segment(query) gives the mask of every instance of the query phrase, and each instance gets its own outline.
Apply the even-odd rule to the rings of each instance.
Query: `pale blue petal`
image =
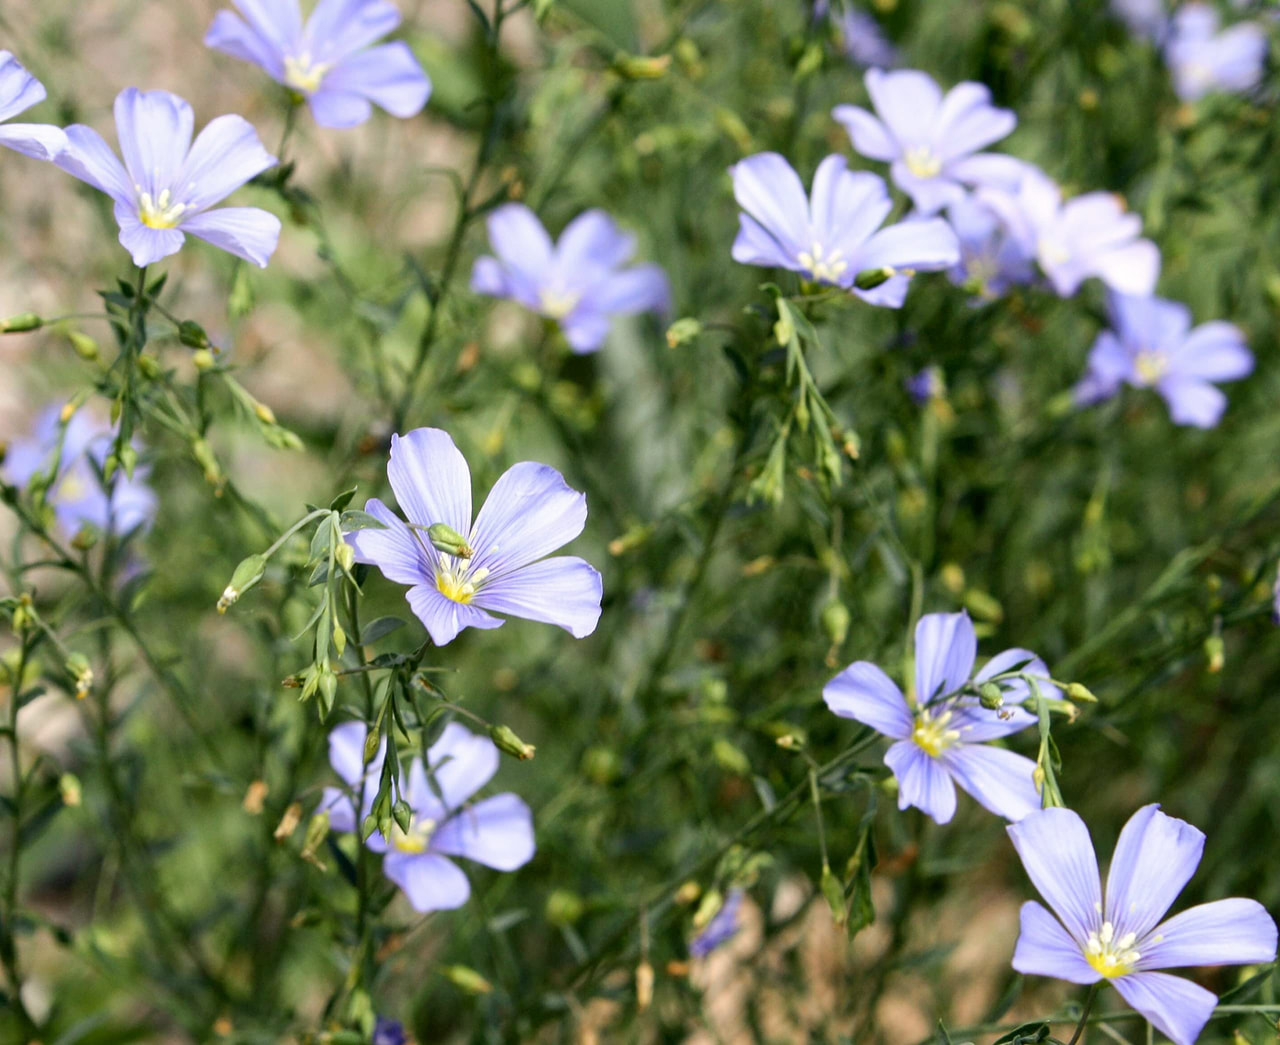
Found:
[[[762,267],[780,267],[795,271],[805,271],[794,253],[781,243],[762,225],[747,213],[739,213],[740,228],[731,249],[731,256],[737,263]]]
[[[1191,312],[1183,303],[1147,296],[1138,296],[1112,292],[1108,296],[1108,309],[1114,330],[1128,346],[1134,349],[1171,349],[1184,339],[1191,327]]]
[[[653,264],[644,264],[611,275],[591,293],[591,306],[605,314],[630,314],[649,311],[666,314],[671,310],[671,293],[666,274],[660,266]]]
[[[1102,978],[1085,959],[1081,947],[1068,933],[1057,919],[1038,902],[1028,901],[1023,904],[1020,911],[1020,931],[1011,966],[1021,974],[1044,976],[1079,984],[1094,984]]]
[[[903,160],[894,160],[889,171],[893,182],[910,197],[918,215],[930,216],[964,198],[965,189],[959,181],[943,173],[929,178],[920,178],[914,174]]]
[[[397,118],[411,118],[423,109],[431,92],[431,82],[406,43],[395,42],[356,53],[345,59],[324,78],[320,93],[335,92],[362,96]]]
[[[1175,423],[1207,429],[1217,426],[1227,405],[1227,399],[1224,393],[1211,384],[1193,379],[1168,377],[1158,382],[1157,389],[1167,403],[1171,418]]]
[[[861,270],[884,268],[934,271],[950,267],[960,261],[960,248],[955,233],[946,221],[939,219],[906,221],[887,227],[874,234],[856,256],[856,269]]]
[[[1222,965],[1266,963],[1275,960],[1277,947],[1277,926],[1263,906],[1253,899],[1229,898],[1192,907],[1156,927],[1151,935],[1138,941],[1137,946],[1141,954],[1139,970]]]
[[[532,210],[523,204],[507,203],[493,210],[486,220],[486,224],[490,245],[501,262],[521,279],[523,285],[528,288],[528,298],[520,298],[529,306],[536,307],[537,291],[550,272],[553,264],[554,246],[544,227]]]
[[[561,321],[561,326],[571,350],[578,354],[585,354],[597,351],[607,339],[611,328],[611,319],[609,315],[593,307],[583,305],[574,310],[568,317]]]
[[[0,145],[38,160],[55,161],[67,146],[66,135],[62,129],[47,125],[9,123],[0,127]]]
[[[577,557],[553,557],[521,567],[492,581],[486,581],[474,597],[473,603],[483,609],[559,626],[577,638],[583,638],[594,632],[601,613],[602,577],[594,567]]]
[[[239,115],[223,115],[209,122],[196,138],[179,174],[172,185],[174,198],[198,210],[203,210],[218,203],[258,174],[276,164],[277,159],[265,149],[254,127]]]
[[[901,70],[888,72],[872,69],[865,75],[865,84],[877,113],[895,140],[901,144],[930,142],[933,130],[942,102],[942,94],[935,81],[926,73],[915,70]]]
[[[448,811],[457,810],[492,779],[499,766],[500,754],[494,743],[486,737],[474,734],[457,722],[448,722],[439,738],[428,749],[428,761],[431,768],[431,775]],[[415,792],[413,804],[416,808],[423,803],[423,796]]]
[[[1140,938],[1160,920],[1194,873],[1201,859],[1205,840],[1204,833],[1184,821],[1164,814],[1156,804],[1149,804],[1136,811],[1121,831],[1107,878],[1105,918],[1113,923],[1118,938],[1133,932]]]
[[[954,815],[956,804],[955,788],[951,778],[943,765],[910,740],[903,740],[892,744],[883,759],[897,780],[899,789],[898,804],[900,810],[914,806],[940,824],[948,823]]]
[[[224,10],[216,13],[203,41],[206,46],[258,66],[274,79],[282,83],[284,76],[283,53],[279,46],[260,33],[233,12]]]
[[[360,94],[348,91],[329,90],[322,85],[321,89],[308,96],[308,103],[313,117],[318,125],[333,129],[347,129],[366,122],[372,114],[372,104],[367,98]]]
[[[901,154],[901,147],[881,120],[863,108],[851,105],[840,105],[833,109],[832,116],[844,126],[851,139],[853,150],[868,158],[890,163]]]
[[[918,703],[924,705],[936,698],[952,694],[968,682],[976,659],[976,636],[967,612],[949,614],[935,613],[922,616],[915,629],[915,690]]]
[[[823,690],[823,698],[829,709],[838,716],[853,719],[895,739],[904,740],[910,737],[914,726],[914,718],[899,687],[876,665],[866,661],[859,661],[852,664],[829,682]]]
[[[621,230],[607,213],[599,209],[592,209],[577,216],[563,231],[554,249],[553,270],[567,286],[587,286],[595,282],[609,270],[624,264],[635,252],[635,237]]]
[[[583,531],[587,515],[586,496],[568,486],[560,472],[550,466],[533,462],[520,462],[508,469],[496,482],[477,516],[471,536],[474,552],[473,569],[486,568],[494,579],[542,558],[571,541]]]
[[[433,428],[417,428],[402,436],[392,435],[388,477],[400,508],[410,524],[427,527],[443,522],[465,538],[471,531],[471,475],[466,461],[447,432]]]
[[[351,532],[345,535],[346,542],[355,550],[356,561],[377,566],[388,579],[400,584],[415,585],[431,582],[435,572],[424,548],[427,541],[425,534],[419,538],[379,499],[370,499],[363,510],[385,524],[387,529],[364,529]]]
[[[319,0],[307,21],[303,33],[303,39],[314,61],[332,64],[372,43],[395,30],[400,23],[401,17],[397,7],[388,0]]]
[[[989,811],[1015,823],[1040,809],[1041,800],[1033,778],[1036,765],[1030,758],[999,748],[978,744],[961,743],[943,751],[939,757],[956,783]]]
[[[46,98],[46,91],[42,84],[7,50],[0,50],[0,121],[7,120],[39,103]]]
[[[809,204],[802,182],[787,160],[779,154],[766,152],[747,157],[730,168],[735,198],[742,210],[755,219],[780,246],[783,253],[795,256],[811,247],[811,235],[809,227]]]
[[[1112,983],[1129,1004],[1176,1045],[1194,1045],[1217,1003],[1217,997],[1207,990],[1185,979],[1158,972],[1140,972],[1112,979]]]
[[[84,125],[73,125],[66,128],[67,148],[54,161],[59,168],[110,196],[117,202],[136,208],[136,191],[122,163],[98,132]]]
[[[402,889],[413,908],[421,913],[455,909],[465,904],[470,894],[469,883],[464,873],[454,864],[444,857],[430,852],[417,854],[392,851],[385,857],[383,867],[385,875]]]
[[[1054,807],[1035,812],[1006,828],[1031,881],[1074,939],[1082,944],[1101,923],[1101,887],[1095,853],[1086,825],[1073,810]]]
[[[846,257],[853,257],[880,226],[892,209],[892,202],[882,179],[867,172],[848,172],[843,156],[828,156],[819,166],[814,177],[810,201],[811,221],[815,236],[829,249],[836,248],[842,250]],[[857,274],[849,272],[849,281]]]
[[[1018,120],[1013,112],[992,106],[990,90],[980,83],[968,81],[956,85],[946,95],[938,112],[934,135],[937,151],[944,161],[952,160],[977,151],[1005,137],[1015,129]]]
[[[1091,271],[1112,289],[1128,294],[1147,295],[1154,290],[1161,269],[1161,254],[1155,244],[1145,239],[1139,239],[1133,242],[1099,252],[1091,258]]]
[[[118,95],[114,108],[116,127],[122,156],[133,184],[155,197],[175,184],[192,141],[193,113],[190,105],[175,94],[164,90],[145,92],[128,87]]]
[[[321,801],[316,810],[317,813],[328,813],[330,829],[341,833],[348,833],[356,831],[356,819],[353,802],[345,791],[331,786],[324,788]]]
[[[432,849],[451,855],[465,857],[500,871],[513,871],[529,862],[536,852],[532,817],[529,807],[515,794],[505,793],[489,798],[459,812],[436,831],[431,842]]]
[[[269,41],[279,53],[292,53],[301,39],[302,27],[300,7],[297,0],[232,0],[248,23],[264,40]]]
[[[1114,396],[1124,381],[1132,381],[1135,376],[1133,355],[1112,331],[1102,331],[1096,340],[1090,352],[1085,377],[1075,390],[1075,401],[1082,405],[1088,405]]]
[[[1246,345],[1243,332],[1233,324],[1221,321],[1204,323],[1192,330],[1182,343],[1169,354],[1169,366],[1171,373],[1183,378],[1192,378],[1204,381],[1228,381],[1245,377],[1253,371],[1254,359]]]
[[[277,246],[282,226],[280,219],[268,211],[254,207],[228,207],[200,213],[181,222],[181,229],[261,268],[265,268]]]
[[[851,288],[853,294],[869,304],[877,306],[896,309],[902,307],[910,286],[910,276],[897,275],[869,291],[860,290],[855,287]]]
[[[120,229],[119,241],[130,254],[135,265],[142,267],[152,264],[176,253],[180,250],[185,240],[183,232],[178,228],[154,229],[142,223],[133,204],[118,201],[114,208],[114,215]]]
[[[434,644],[439,647],[445,646],[465,628],[496,629],[504,622],[473,605],[459,603],[444,597],[433,582],[412,587],[405,596],[412,610],[426,628]]]

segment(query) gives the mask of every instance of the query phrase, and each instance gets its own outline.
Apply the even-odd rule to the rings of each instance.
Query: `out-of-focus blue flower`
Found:
[[[1111,0],[1110,6],[1113,14],[1123,22],[1131,33],[1158,44],[1163,41],[1168,30],[1169,20],[1165,0]]]
[[[849,666],[826,686],[822,695],[829,709],[837,715],[856,720],[895,740],[884,759],[898,781],[900,810],[914,805],[940,824],[949,822],[955,813],[957,784],[990,812],[1016,822],[1040,807],[1040,798],[1033,776],[1036,764],[1028,758],[985,743],[1020,731],[1036,723],[1037,717],[1018,705],[1030,695],[1029,683],[1019,678],[1000,682],[1008,706],[995,711],[984,708],[975,696],[960,693],[972,677],[977,684],[1017,668],[1038,676],[1049,676],[1045,664],[1033,652],[1014,648],[996,655],[973,677],[977,638],[967,613],[924,615],[915,630],[915,696],[911,702],[885,672],[871,662],[859,661]],[[1060,698],[1061,692],[1047,681],[1038,685],[1045,698]]]
[[[612,316],[646,312],[667,313],[670,309],[670,287],[661,266],[646,264],[623,268],[635,252],[635,237],[621,231],[607,213],[597,209],[582,213],[566,227],[555,245],[530,207],[511,202],[492,211],[487,221],[489,240],[496,256],[482,256],[475,261],[470,285],[476,293],[511,299],[559,324],[571,348],[580,354],[598,351],[608,336]]]
[[[1239,327],[1219,320],[1191,328],[1191,311],[1183,304],[1154,297],[1136,297],[1112,293],[1108,299],[1112,330],[1101,332],[1090,353],[1087,373],[1075,390],[1076,402],[1087,405],[1114,396],[1124,382],[1136,388],[1154,388],[1166,401],[1174,422],[1209,429],[1217,424],[1226,406],[1226,396],[1211,383],[1238,379],[1250,374],[1255,363]]]
[[[944,376],[940,368],[936,366],[928,366],[906,380],[905,385],[909,395],[917,405],[924,406],[932,400],[939,398],[945,395],[946,388]]]
[[[461,907],[471,895],[468,879],[449,856],[464,857],[500,871],[512,871],[526,864],[534,855],[535,845],[531,813],[527,805],[514,793],[504,793],[470,804],[471,797],[496,774],[500,757],[497,747],[487,738],[478,736],[456,723],[449,723],[427,753],[427,764],[416,757],[394,793],[408,804],[413,813],[408,831],[394,824],[389,840],[376,831],[365,843],[372,851],[385,854],[383,872],[404,891],[411,905],[420,913]],[[334,788],[327,789],[321,807],[329,812],[331,828],[353,832],[357,826],[352,796],[362,796],[366,816],[377,791],[385,742],[370,767],[362,764],[367,729],[362,722],[339,725],[330,735],[330,764],[347,785],[350,793]]]
[[[1051,808],[1036,812],[1007,829],[1027,874],[1054,914],[1033,900],[1021,906],[1021,930],[1012,963],[1016,971],[1089,985],[1108,979],[1128,1003],[1176,1045],[1193,1045],[1217,1002],[1215,995],[1191,982],[1156,970],[1181,967],[1265,963],[1276,958],[1276,925],[1262,906],[1251,899],[1233,898],[1203,904],[1161,921],[1200,863],[1206,836],[1190,824],[1162,813],[1154,803],[1138,809],[1121,831],[1103,891],[1093,844],[1082,818],[1067,808]]]
[[[1262,27],[1250,22],[1240,23],[1220,32],[1218,12],[1208,3],[1183,4],[1174,16],[1164,54],[1173,75],[1175,91],[1183,101],[1193,101],[1213,91],[1242,92],[1255,87],[1261,80],[1267,52],[1267,37]]]
[[[898,63],[897,50],[885,36],[876,19],[867,13],[851,7],[845,7],[838,17],[837,22],[842,48],[849,61],[862,67],[890,68]]]
[[[1008,182],[1013,158],[977,151],[1011,134],[1017,122],[1013,112],[993,106],[989,89],[977,82],[962,82],[943,95],[936,82],[926,73],[915,70],[884,71],[871,68],[864,78],[876,114],[852,105],[839,105],[831,112],[850,134],[854,150],[866,157],[890,163],[892,181],[910,196],[920,214],[932,215],[964,195],[964,185]]]
[[[949,278],[954,284],[972,286],[981,300],[993,300],[1006,294],[1011,286],[1031,283],[1035,277],[1034,257],[1021,239],[1013,234],[998,214],[974,195],[968,194],[954,201],[947,209],[946,216],[957,236],[961,252],[961,261],[949,271]]]
[[[1052,179],[1030,164],[1021,164],[1022,173],[1015,189],[980,188],[976,196],[999,216],[1024,251],[1036,259],[1058,295],[1072,297],[1087,278],[1096,276],[1115,291],[1142,296],[1153,292],[1161,264],[1160,252],[1153,242],[1141,238],[1142,224],[1140,216],[1127,212],[1120,198],[1109,192],[1090,192],[1063,202],[1060,188]]]
[[[277,244],[282,223],[273,214],[253,206],[210,209],[248,181],[277,162],[263,146],[254,128],[239,115],[223,115],[210,122],[192,142],[193,114],[189,103],[167,91],[144,92],[129,87],[116,98],[114,111],[123,164],[98,132],[81,124],[66,128],[67,148],[55,161],[59,167],[110,196],[115,202],[114,214],[120,229],[119,240],[140,268],[178,252],[189,233],[260,267],[265,267]]]
[[[47,92],[41,83],[25,69],[9,51],[0,49],[0,122],[6,121],[44,100]],[[56,158],[66,147],[65,133],[59,128],[46,125],[9,123],[0,127],[0,144],[34,158],[48,161]]]
[[[742,209],[739,231],[732,248],[733,259],[744,264],[789,269],[812,281],[848,289],[869,303],[896,308],[904,301],[912,272],[943,270],[959,262],[959,246],[949,224],[939,219],[912,220],[880,229],[893,207],[883,180],[868,172],[848,172],[844,157],[832,155],[822,161],[814,176],[811,196],[806,196],[802,181],[786,159],[775,153],[762,153],[744,159],[730,169],[736,200]],[[861,271],[891,269],[895,275],[874,289],[863,291],[853,285]]]
[[[9,483],[24,489],[38,475],[47,480],[44,501],[53,508],[59,529],[70,538],[86,527],[121,537],[152,525],[158,501],[147,483],[149,470],[144,464],[135,468],[132,479],[118,469],[108,484],[102,480],[102,467],[115,438],[111,428],[92,419],[84,409],[77,412],[64,425],[61,420],[62,407],[54,405],[41,412],[31,436],[11,443],[2,470]]]
[[[744,892],[738,888],[733,888],[726,896],[720,908],[703,929],[690,943],[689,950],[691,956],[697,958],[705,957],[735,936],[739,928],[739,916]]]
[[[398,27],[401,19],[398,9],[387,0],[319,0],[304,25],[298,0],[233,0],[241,15],[225,10],[217,13],[204,39],[206,45],[262,67],[272,78],[306,98],[317,123],[330,128],[350,128],[369,119],[373,103],[399,118],[415,116],[426,104],[432,84],[405,42],[369,46]]]
[[[403,1025],[398,1021],[379,1016],[376,1022],[371,1045],[406,1045],[407,1039]]]
[[[587,515],[586,496],[570,488],[556,469],[532,462],[517,463],[499,477],[473,524],[471,478],[466,461],[446,431],[421,428],[392,438],[388,473],[391,487],[409,526],[378,499],[369,500],[364,509],[386,525],[387,530],[365,529],[346,535],[359,561],[377,566],[392,582],[410,585],[407,600],[438,647],[450,642],[463,628],[494,629],[505,623],[486,611],[554,624],[581,638],[593,633],[601,613],[601,575],[581,557],[547,556],[582,533]],[[466,557],[440,552],[426,534],[434,524],[444,524],[462,538],[471,554]]]

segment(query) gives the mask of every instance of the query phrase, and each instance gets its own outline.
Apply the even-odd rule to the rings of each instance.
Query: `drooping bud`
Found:
[[[585,903],[579,895],[571,891],[563,889],[555,889],[549,894],[545,907],[546,920],[555,926],[568,926],[577,922],[582,916],[585,910]]]
[[[474,551],[463,537],[455,530],[444,523],[434,523],[426,529],[428,537],[433,546],[440,552],[462,559],[469,559],[474,555]]]
[[[77,700],[84,699],[92,689],[94,674],[86,656],[78,652],[73,652],[68,657],[65,664],[66,669],[75,682],[75,696]]]
[[[413,812],[411,808],[404,799],[398,799],[392,806],[392,818],[402,831],[408,834],[412,826]]]
[[[254,409],[255,414],[262,423],[274,426],[277,422],[274,412],[268,405],[260,402],[255,402]]]
[[[34,313],[27,312],[0,321],[0,334],[7,333],[29,332],[40,329],[44,325],[44,320]]]
[[[149,380],[154,380],[160,376],[161,370],[159,361],[155,356],[145,353],[140,353],[136,358],[138,368],[142,375]]]
[[[290,837],[299,824],[302,813],[302,806],[300,802],[293,802],[286,808],[278,825],[273,834],[273,838],[279,842]]]
[[[666,333],[666,338],[668,346],[673,349],[693,342],[701,333],[703,329],[702,323],[698,319],[690,317],[686,317],[677,320],[669,327]]]
[[[217,611],[222,614],[246,592],[257,584],[264,576],[267,563],[267,558],[259,553],[246,558],[238,565],[217,604]]]
[[[637,966],[635,974],[636,998],[637,1011],[644,1012],[652,1004],[655,976],[653,966],[645,959]]]
[[[59,789],[61,798],[64,805],[70,807],[77,807],[81,805],[82,799],[82,787],[79,778],[71,773],[63,773],[59,779]]]
[[[317,857],[316,853],[327,837],[330,825],[330,815],[327,810],[323,810],[313,815],[307,827],[300,856],[323,871],[327,869],[325,864]]]
[[[211,346],[207,334],[199,324],[190,320],[183,320],[178,327],[178,335],[180,343],[187,347],[200,350],[208,350]]]
[[[851,622],[851,614],[848,608],[836,598],[832,598],[823,608],[821,612],[821,625],[826,636],[833,646],[840,647],[846,640]]]
[[[446,978],[461,988],[473,994],[490,994],[493,989],[491,984],[486,979],[473,969],[460,965],[444,966],[441,971]]]
[[[345,651],[347,643],[347,636],[345,631],[339,623],[335,622],[332,631],[332,638],[334,646],[339,656],[342,656]]]
[[[79,331],[70,331],[66,335],[76,354],[86,361],[93,362],[100,358],[100,351],[98,343],[91,337]]]
[[[1097,703],[1098,701],[1095,695],[1086,687],[1082,684],[1077,682],[1072,682],[1067,687],[1067,695],[1069,699],[1076,702],[1091,703]]]
[[[895,275],[895,269],[886,267],[860,271],[854,282],[857,289],[868,291],[879,287]]]
[[[696,901],[701,894],[701,889],[698,883],[692,879],[683,883],[677,890],[673,898],[676,903],[685,906]]]
[[[373,761],[377,754],[381,740],[381,732],[377,729],[367,732],[362,755],[362,765],[367,765]]]
[[[613,69],[627,80],[646,80],[659,79],[666,75],[672,61],[671,55],[651,56],[638,56],[621,54],[614,60]]]
[[[201,349],[194,352],[191,357],[193,364],[197,370],[202,372],[207,371],[215,366],[216,361],[213,353],[207,349]]]
[[[979,687],[980,703],[982,707],[988,710],[998,710],[1004,706],[1004,697],[1003,692],[998,684],[989,681],[982,683]]]
[[[1204,641],[1204,648],[1207,660],[1207,672],[1216,674],[1221,671],[1225,661],[1225,645],[1221,635],[1211,635]]]
[[[520,760],[530,760],[535,756],[536,747],[525,742],[506,725],[496,725],[490,727],[489,736],[500,750]]]
[[[834,922],[838,927],[842,927],[847,920],[848,911],[843,884],[828,865],[824,864],[820,884],[821,890],[831,912]]]
[[[355,565],[355,548],[344,540],[335,550],[334,554],[339,565],[344,571],[349,573]]]

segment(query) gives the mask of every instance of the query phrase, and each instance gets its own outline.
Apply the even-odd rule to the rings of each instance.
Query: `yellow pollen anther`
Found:
[[[811,273],[814,281],[836,284],[849,267],[842,250],[838,248],[827,254],[825,247],[816,241],[808,252],[802,252],[797,255],[798,262]]]
[[[396,850],[404,853],[419,854],[427,851],[433,832],[437,825],[435,821],[428,819],[419,822],[416,818],[410,822],[410,830],[406,833],[398,824],[393,822],[392,831],[390,842]]]
[[[572,292],[559,291],[554,289],[545,289],[540,292],[539,298],[542,311],[549,318],[556,320],[564,319],[576,308],[581,298],[579,294]]]
[[[931,757],[936,757],[960,739],[960,731],[946,728],[954,714],[949,709],[935,718],[927,707],[918,711],[911,739]]]
[[[1137,353],[1134,363],[1134,367],[1139,380],[1145,385],[1153,385],[1159,382],[1167,372],[1168,360],[1164,353],[1153,350],[1144,350]]]
[[[1065,265],[1071,258],[1071,252],[1061,241],[1048,237],[1041,237],[1037,244],[1038,252],[1041,258],[1050,265]]]
[[[905,150],[903,158],[906,166],[912,175],[921,179],[929,179],[939,176],[943,165],[941,158],[928,146],[915,146]]]
[[[311,94],[319,89],[324,78],[331,67],[328,63],[317,63],[313,64],[309,52],[296,56],[287,56],[284,60],[284,78],[286,85],[305,94]]]
[[[1110,921],[1104,921],[1100,929],[1090,933],[1084,949],[1084,956],[1094,970],[1107,979],[1126,975],[1132,972],[1142,955],[1134,948],[1137,934],[1130,932],[1117,939],[1114,926]]]
[[[182,217],[190,208],[187,204],[174,202],[169,189],[163,189],[154,200],[149,192],[139,190],[138,201],[139,218],[145,226],[155,229],[169,229],[178,225]]]
[[[438,591],[447,598],[460,604],[469,604],[490,571],[484,567],[468,571],[468,562],[464,560],[454,560],[450,557],[441,555],[441,567],[435,577]]]

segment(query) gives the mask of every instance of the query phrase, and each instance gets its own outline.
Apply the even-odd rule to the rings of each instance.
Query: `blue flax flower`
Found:
[[[1239,379],[1250,374],[1255,363],[1238,326],[1222,321],[1209,322],[1191,329],[1191,311],[1183,304],[1154,297],[1136,297],[1113,293],[1108,297],[1112,329],[1101,333],[1090,352],[1087,374],[1074,390],[1077,404],[1091,404],[1114,396],[1124,382],[1139,388],[1155,388],[1166,401],[1174,423],[1206,428],[1215,427],[1226,406],[1226,396],[1211,383]]]
[[[1253,89],[1262,78],[1268,47],[1266,34],[1260,26],[1245,21],[1219,32],[1219,15],[1212,5],[1198,2],[1182,5],[1174,16],[1165,49],[1165,57],[1173,75],[1175,91],[1183,101],[1194,101],[1213,91],[1241,92]]]
[[[924,406],[933,400],[942,398],[946,393],[945,377],[941,369],[934,365],[930,365],[904,381],[904,385],[913,402],[918,406]]]
[[[1017,186],[980,188],[978,198],[999,215],[1022,249],[1035,258],[1058,296],[1072,297],[1087,278],[1097,277],[1113,290],[1136,295],[1152,293],[1162,264],[1159,251],[1153,242],[1141,238],[1142,222],[1138,215],[1126,212],[1123,201],[1112,193],[1097,191],[1063,201],[1061,190],[1053,180],[1031,164],[1022,164]]]
[[[915,70],[886,71],[870,69],[864,79],[876,114],[852,105],[839,105],[831,112],[850,134],[854,150],[869,158],[891,163],[891,180],[911,198],[920,214],[932,215],[962,196],[966,184],[985,184],[994,179],[1005,180],[1012,158],[977,151],[1007,136],[1017,126],[1014,112],[992,106],[990,91],[978,82],[962,82],[943,95],[936,82],[926,73]]]
[[[193,141],[193,114],[189,103],[167,91],[144,92],[128,87],[115,100],[114,113],[123,165],[99,133],[84,125],[67,127],[68,148],[55,161],[60,168],[112,197],[120,241],[138,266],[146,266],[178,252],[189,233],[260,267],[265,267],[277,244],[282,223],[272,214],[256,207],[213,208],[228,195],[277,162],[263,146],[254,128],[239,115],[223,115],[210,122]]]
[[[47,92],[41,83],[24,68],[8,50],[0,50],[0,121],[6,121],[44,100]],[[12,123],[0,126],[0,145],[10,148],[36,159],[53,160],[62,152],[66,144],[65,134],[60,128],[44,125]]]
[[[388,472],[390,484],[409,526],[378,499],[369,500],[364,509],[387,526],[386,530],[366,529],[346,535],[359,561],[377,566],[392,582],[411,585],[407,599],[437,645],[445,645],[467,626],[492,630],[504,622],[485,611],[493,611],[560,626],[579,639],[593,633],[599,618],[602,589],[601,575],[580,557],[546,556],[582,533],[587,513],[585,495],[570,488],[556,469],[532,462],[516,463],[498,479],[473,523],[471,479],[468,464],[446,431],[420,428],[392,439]],[[446,554],[433,545],[426,531],[435,524],[445,524],[464,540],[469,556]]]
[[[1200,863],[1205,837],[1200,830],[1149,805],[1138,810],[1121,831],[1103,891],[1093,845],[1086,824],[1074,811],[1054,807],[1034,813],[1007,829],[1029,878],[1057,917],[1033,900],[1021,908],[1021,929],[1012,964],[1022,974],[1048,976],[1083,985],[1109,980],[1133,1008],[1177,1045],[1193,1045],[1218,1001],[1214,994],[1191,982],[1156,970],[1172,968],[1269,962],[1276,957],[1277,930],[1263,906],[1250,899],[1232,898],[1203,904],[1161,921]]]
[[[736,200],[742,209],[739,231],[732,248],[732,257],[741,264],[785,268],[815,282],[848,289],[869,303],[896,308],[904,301],[912,272],[943,270],[959,262],[960,250],[953,230],[941,219],[911,220],[880,229],[893,207],[883,180],[871,173],[847,171],[845,158],[833,154],[822,161],[814,175],[811,194],[807,197],[802,182],[785,157],[768,151],[745,158],[730,169]],[[895,273],[886,282],[866,292],[853,285],[861,271],[887,269]]]
[[[993,657],[975,677],[976,635],[967,613],[924,615],[915,630],[914,700],[909,700],[880,667],[862,660],[851,665],[824,687],[824,700],[833,713],[862,723],[895,740],[884,759],[899,783],[899,809],[915,806],[939,823],[949,823],[956,809],[956,783],[994,814],[1016,822],[1040,807],[1040,798],[1033,777],[1035,763],[1028,758],[985,743],[1020,731],[1037,722],[1036,716],[1016,705],[1031,695],[1028,682],[1016,678],[999,683],[1009,705],[997,711],[983,708],[976,697],[959,692],[972,678],[979,684],[1020,666],[1029,674],[1048,676],[1044,663],[1030,651],[1012,648]],[[1038,684],[1045,698],[1059,698],[1061,692],[1047,682]]]
[[[536,851],[530,808],[515,793],[502,793],[471,804],[471,799],[497,772],[500,755],[490,739],[474,735],[457,723],[450,723],[427,752],[427,763],[416,757],[392,795],[403,799],[413,811],[408,831],[395,824],[388,840],[376,830],[365,843],[370,849],[384,855],[383,872],[404,891],[411,905],[420,913],[462,907],[471,894],[468,878],[448,856],[463,857],[502,871],[512,871],[528,863]],[[332,829],[342,832],[355,832],[370,811],[379,787],[386,742],[384,738],[371,764],[362,764],[367,731],[364,723],[352,722],[335,727],[329,738],[330,763],[348,788],[326,788],[319,808],[329,814]],[[356,817],[354,798],[362,801],[361,816]]]
[[[402,1022],[385,1017],[378,1016],[372,1038],[372,1045],[406,1045],[407,1039]]]
[[[470,286],[477,293],[514,300],[560,325],[571,348],[578,353],[596,352],[608,337],[612,316],[650,311],[665,314],[670,310],[670,290],[664,271],[654,263],[622,268],[635,252],[635,238],[621,231],[607,214],[599,209],[585,212],[570,222],[554,245],[535,213],[524,204],[510,203],[493,210],[487,221],[489,240],[496,257],[484,255],[475,261]]]
[[[697,958],[705,957],[735,936],[739,929],[739,916],[744,892],[738,888],[732,888],[719,909],[702,930],[690,943],[689,950],[691,956]]]
[[[68,539],[87,527],[121,537],[151,526],[158,502],[147,482],[149,469],[139,465],[131,478],[118,469],[109,483],[102,479],[102,466],[115,440],[111,428],[92,419],[84,409],[77,412],[64,424],[61,419],[62,407],[54,405],[41,412],[31,436],[11,443],[2,468],[6,480],[25,489],[38,474],[45,483],[44,500],[53,510],[59,528]]]
[[[993,300],[1006,294],[1012,286],[1032,283],[1035,275],[1034,257],[1021,239],[1013,234],[998,214],[975,195],[966,194],[955,201],[947,208],[946,216],[957,236],[961,252],[961,261],[947,273],[954,284],[973,286],[980,302]]]
[[[400,42],[369,46],[398,27],[401,17],[395,5],[385,0],[320,0],[304,24],[298,0],[232,0],[240,13],[218,11],[205,37],[205,45],[260,66],[270,77],[306,98],[317,124],[333,128],[349,128],[369,120],[374,103],[400,119],[414,116],[425,106],[432,86],[407,44]]]
[[[838,17],[836,23],[839,29],[842,49],[850,62],[861,67],[889,68],[897,64],[898,58],[897,51],[885,36],[875,18],[865,12],[852,7],[845,7]]]

